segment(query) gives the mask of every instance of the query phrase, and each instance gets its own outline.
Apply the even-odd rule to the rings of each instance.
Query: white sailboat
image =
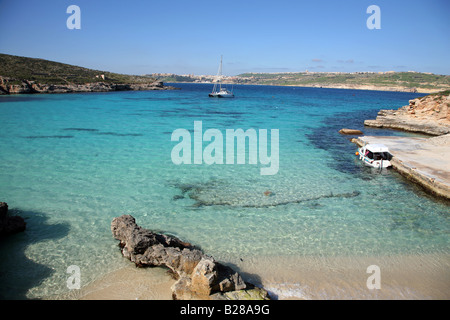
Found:
[[[222,55],[219,68],[217,76],[218,80],[214,85],[212,92],[209,95],[209,97],[226,98],[233,98],[234,94],[225,87],[222,87]]]

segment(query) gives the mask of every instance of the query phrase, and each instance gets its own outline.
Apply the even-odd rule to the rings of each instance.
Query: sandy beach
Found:
[[[450,275],[449,271],[450,263],[450,256],[443,254],[423,255],[360,257],[256,257],[247,259],[236,264],[244,277],[258,286],[262,286],[269,291],[273,299],[287,300],[355,299],[360,300],[383,299],[450,299]],[[164,268],[136,268],[131,262],[129,266],[110,273],[80,289],[54,298],[59,299],[104,300],[172,300],[170,287],[175,281],[169,276]],[[380,269],[381,289],[368,289],[366,283],[370,274],[366,272],[369,265],[377,265]]]
[[[137,268],[131,262],[128,266],[109,273],[83,287],[78,290],[71,290],[69,293],[52,297],[49,299],[66,300],[68,299],[73,300],[172,300],[172,295],[171,286],[175,281],[170,276],[165,268]]]

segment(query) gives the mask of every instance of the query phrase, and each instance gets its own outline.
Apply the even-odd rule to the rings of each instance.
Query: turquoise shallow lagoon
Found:
[[[366,135],[408,135],[403,132],[364,128],[362,124],[365,119],[374,118],[380,109],[401,107],[420,94],[408,93],[268,86],[234,86],[235,99],[210,99],[207,95],[213,86],[204,84],[174,84],[182,90],[41,95],[23,95],[0,97],[0,201],[7,202],[11,211],[24,217],[27,223],[26,231],[3,240],[0,244],[0,297],[10,299],[50,298],[67,293],[67,266],[80,266],[83,286],[130,263],[121,256],[110,230],[110,221],[117,216],[131,213],[142,227],[172,234],[197,245],[217,259],[232,264],[253,279],[259,274],[271,276],[258,280],[265,285],[269,282],[274,294],[289,296],[292,288],[303,291],[298,269],[285,268],[287,261],[331,259],[338,268],[347,268],[335,261],[345,261],[345,265],[375,257],[445,257],[436,260],[439,267],[446,266],[449,250],[449,206],[425,193],[392,170],[374,171],[359,163],[354,154],[356,147],[336,131],[344,127],[362,129]],[[259,164],[227,165],[174,165],[170,153],[177,142],[170,141],[174,129],[184,128],[194,133],[194,121],[202,121],[203,129],[214,128],[225,134],[226,129],[279,129],[279,170],[276,175],[262,176]],[[348,284],[328,297],[322,288],[321,298],[349,297],[352,286]],[[361,279],[363,288],[367,277],[364,268]],[[448,285],[450,275],[446,273],[442,281]],[[277,272],[283,273],[282,280],[276,277]]]

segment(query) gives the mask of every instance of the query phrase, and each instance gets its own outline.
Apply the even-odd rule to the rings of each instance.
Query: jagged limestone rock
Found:
[[[173,299],[211,299],[212,295],[217,293],[234,292],[247,289],[248,285],[243,280],[239,273],[215,260],[190,244],[182,241],[177,238],[152,232],[137,225],[134,218],[128,214],[112,219],[111,230],[115,238],[120,241],[119,245],[124,256],[140,267],[151,266],[159,266],[168,267],[177,281],[172,287]],[[249,295],[235,293],[237,298],[241,295],[243,299]]]

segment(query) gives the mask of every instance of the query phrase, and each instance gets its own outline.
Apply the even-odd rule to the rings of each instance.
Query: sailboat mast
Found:
[[[223,56],[221,55],[220,63],[218,72],[216,80],[214,81],[214,85],[213,90],[209,95],[209,97],[228,98],[232,98],[234,97],[233,93],[229,91],[226,87],[226,84],[222,90],[222,82],[223,78],[222,73],[223,60]],[[217,83],[219,86],[219,90],[215,90],[217,89]]]
[[[221,58],[219,70],[219,88],[221,92],[222,86],[221,88],[222,80],[222,61],[223,55],[221,55]]]

